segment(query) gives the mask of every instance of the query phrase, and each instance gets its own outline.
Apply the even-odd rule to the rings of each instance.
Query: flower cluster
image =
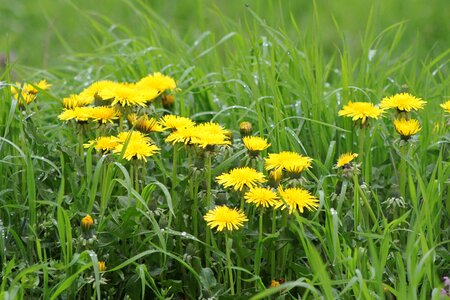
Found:
[[[24,103],[29,104],[35,100],[39,91],[42,90],[47,90],[52,86],[46,80],[42,80],[34,84],[24,83],[22,84],[18,82],[11,87],[11,92],[14,100],[18,101],[19,105],[23,107]]]

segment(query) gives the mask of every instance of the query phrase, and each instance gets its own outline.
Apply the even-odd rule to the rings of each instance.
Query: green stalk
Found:
[[[205,203],[204,205],[206,210],[209,210],[211,206],[211,157],[209,152],[205,152],[205,160],[206,158],[205,165],[205,177],[207,190],[206,191]],[[206,266],[208,267],[210,266],[211,256],[210,249],[209,247],[211,243],[211,232],[210,228],[207,228],[206,233],[206,243],[205,254]]]
[[[359,186],[358,177],[356,173],[353,176],[353,181],[354,207],[354,230],[356,234],[357,230],[358,224],[360,224],[359,205]]]
[[[180,148],[177,142],[176,144],[175,142],[173,150],[172,165],[171,186],[171,195],[175,211],[176,209],[177,211],[178,204],[178,200],[177,196],[176,189],[178,182],[178,177],[177,179],[178,171],[178,152]]]
[[[275,269],[276,263],[276,246],[275,241],[272,241],[271,245],[270,260],[270,272],[272,280],[274,277],[275,279],[275,275],[276,267]],[[276,211],[274,208],[272,215],[272,224],[271,231],[272,235],[275,235],[276,231]]]
[[[365,167],[365,163],[364,165],[365,159],[365,148],[364,148],[366,129],[364,128],[360,128],[358,136],[358,151],[360,161],[362,164],[362,168],[364,169]]]
[[[254,268],[254,275],[256,276],[260,276],[260,268],[262,252],[262,247],[263,227],[263,221],[264,207],[262,207],[260,212],[259,219],[259,231],[257,247],[255,255]],[[255,287],[258,291],[258,286],[259,280],[255,281]]]
[[[407,169],[406,158],[408,150],[407,147],[408,144],[404,145],[404,144],[400,146],[400,151],[401,155],[400,155],[399,176],[399,182],[400,194],[403,199],[406,199],[406,181],[407,177],[406,173]]]
[[[231,254],[230,256],[231,251],[230,247],[232,242],[232,240],[229,240],[227,233],[225,233],[226,255],[227,263],[227,268],[229,279],[229,283],[231,290],[231,295],[234,295],[235,293],[234,289],[233,276],[232,267]]]

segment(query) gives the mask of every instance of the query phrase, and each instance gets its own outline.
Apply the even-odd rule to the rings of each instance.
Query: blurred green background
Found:
[[[374,18],[373,32],[377,33],[398,22],[406,22],[405,31],[402,40],[406,48],[417,42],[416,49],[424,55],[437,55],[448,48],[450,41],[450,19],[449,0],[363,0],[342,0],[338,1],[320,0],[315,1],[295,0],[249,1],[208,1],[204,0],[182,1],[177,0],[155,1],[128,0],[124,1],[58,0],[28,0],[12,1],[0,0],[0,51],[3,55],[8,51],[14,52],[16,64],[45,69],[54,67],[63,62],[65,57],[77,53],[94,53],[104,37],[102,31],[96,30],[97,25],[108,26],[110,32],[121,38],[153,35],[141,18],[136,18],[135,8],[143,4],[151,7],[155,14],[147,17],[154,19],[171,29],[171,33],[189,44],[194,42],[204,31],[210,31],[219,39],[231,31],[237,31],[244,36],[254,19],[245,6],[248,6],[269,25],[281,31],[295,39],[295,35],[309,32],[314,15],[318,16],[320,27],[318,31],[326,53],[331,54],[342,40],[336,32],[343,32],[348,43],[355,48],[359,48],[370,17]],[[299,26],[298,31],[292,28],[291,17]],[[163,47],[164,40],[161,45],[148,45]]]

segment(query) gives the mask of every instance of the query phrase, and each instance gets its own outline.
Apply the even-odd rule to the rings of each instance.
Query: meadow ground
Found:
[[[102,4],[86,0],[74,1],[0,1],[0,50],[0,219],[1,299],[300,299],[443,299],[450,297],[450,193],[449,132],[450,116],[450,24],[445,0],[412,1],[256,1],[246,4],[240,1],[111,1]]]

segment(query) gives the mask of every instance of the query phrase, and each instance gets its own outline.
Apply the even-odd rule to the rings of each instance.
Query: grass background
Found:
[[[201,121],[214,119],[238,134],[238,123],[244,120],[252,121],[257,134],[267,137],[272,144],[270,151],[292,150],[314,158],[314,166],[308,175],[310,190],[322,200],[319,213],[291,218],[288,226],[271,235],[267,233],[266,252],[282,253],[274,272],[270,271],[269,257],[263,257],[262,274],[253,274],[257,224],[250,222],[243,234],[234,236],[234,255],[243,269],[234,269],[236,275],[247,280],[240,288],[244,299],[257,293],[254,282],[262,281],[255,299],[266,297],[294,298],[299,294],[307,298],[363,298],[438,299],[443,277],[449,274],[449,177],[448,126],[439,104],[449,99],[450,24],[445,0],[419,1],[260,1],[246,4],[240,1],[112,1],[105,3],[42,0],[0,2],[1,51],[16,53],[14,62],[2,72],[1,81],[48,79],[54,86],[22,114],[10,102],[8,89],[2,89],[1,115],[0,182],[1,218],[2,295],[42,298],[59,297],[76,298],[80,291],[103,297],[120,292],[119,297],[188,297],[228,295],[223,246],[213,248],[218,264],[206,269],[202,256],[204,235],[180,239],[182,231],[189,231],[182,222],[176,221],[170,231],[164,231],[169,215],[170,192],[171,156],[170,147],[165,148],[157,169],[151,164],[147,167],[156,173],[145,178],[147,189],[135,190],[130,187],[126,162],[108,163],[89,151],[84,158],[76,155],[77,136],[75,128],[57,121],[63,97],[78,92],[96,80],[135,81],[151,72],[161,71],[175,78],[180,88],[174,112]],[[337,112],[347,100],[379,102],[381,98],[405,90],[427,100],[427,107],[417,115],[424,128],[407,153],[403,152],[388,116],[370,126],[366,139],[362,178],[365,183],[340,181],[332,168],[339,153],[358,150],[358,132],[347,119],[337,117]],[[91,249],[79,243],[79,221],[86,212],[94,215],[99,240]],[[214,160],[212,172],[215,176],[238,164],[238,156],[223,155]],[[190,166],[181,164],[186,157],[180,156],[180,195],[188,194]],[[399,196],[400,177],[406,186],[405,207],[388,207],[385,200]],[[97,258],[107,259],[109,285],[103,285],[95,267]],[[127,199],[153,207],[149,198],[156,199],[163,212],[136,208]],[[288,281],[281,289],[264,289],[271,280],[283,277]],[[191,213],[188,203],[178,208],[178,220]],[[362,199],[366,206],[358,221],[353,211]],[[367,202],[374,212],[375,220],[368,214]],[[275,237],[279,240],[278,247],[271,242]],[[83,139],[93,138],[94,130]],[[218,244],[224,243],[219,234]]]

